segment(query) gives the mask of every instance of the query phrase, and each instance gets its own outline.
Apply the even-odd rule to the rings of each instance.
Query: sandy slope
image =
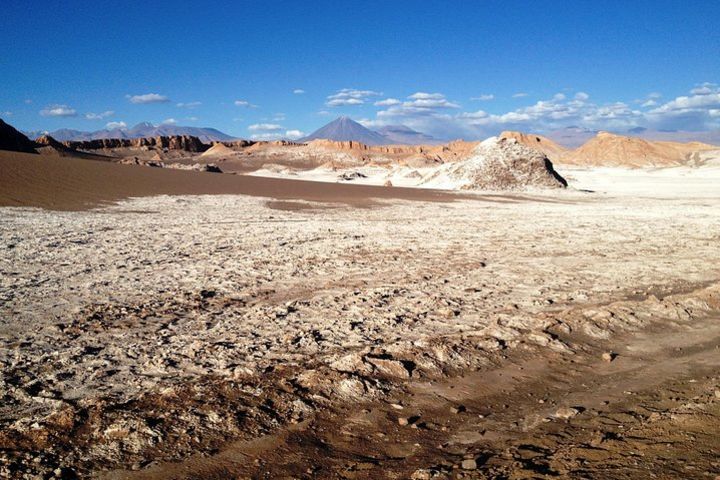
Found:
[[[301,199],[322,202],[338,202],[350,204],[370,204],[373,198],[450,201],[457,197],[438,191],[407,189],[388,189],[379,187],[346,185],[333,185],[287,180],[161,169],[130,165],[120,165],[81,159],[46,156],[0,151],[0,206],[34,206],[59,210],[70,210],[88,208],[130,197],[160,195],[239,194],[268,197],[280,199]]]

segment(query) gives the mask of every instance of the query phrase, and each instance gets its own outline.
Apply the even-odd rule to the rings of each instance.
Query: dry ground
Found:
[[[617,196],[605,193],[562,192],[550,195],[486,196],[449,202],[382,200],[368,208],[234,195],[147,197],[85,212],[54,212],[23,208],[0,208],[0,395],[0,474],[13,478],[96,476],[116,478],[538,478],[563,476],[594,478],[712,478],[718,475],[720,326],[720,196]]]

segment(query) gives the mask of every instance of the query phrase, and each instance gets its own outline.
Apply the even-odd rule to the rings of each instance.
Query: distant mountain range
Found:
[[[403,125],[385,126],[378,131],[371,130],[346,116],[342,116],[327,124],[309,135],[298,140],[300,142],[307,142],[318,139],[323,139],[335,141],[356,141],[370,146],[396,144],[426,144],[439,143],[434,138]]]
[[[90,132],[68,129],[61,129],[50,132],[44,131],[37,131],[23,132],[30,138],[36,138],[43,135],[49,135],[59,141],[84,141],[100,139],[128,139],[150,137],[184,135],[197,137],[203,142],[207,143],[215,141],[228,141],[236,139],[216,129],[186,126],[166,125],[154,125],[148,122],[142,122],[128,129],[124,128],[107,129]]]
[[[392,144],[418,145],[425,144],[432,144],[443,143],[443,142],[429,135],[412,129],[404,125],[388,125],[380,128],[376,131]]]
[[[46,131],[23,131],[31,140],[47,134],[59,141],[85,141],[101,139],[129,139],[164,136],[193,136],[205,143],[220,141],[230,141],[238,139],[213,128],[170,125],[154,125],[148,122],[143,122],[129,128],[104,129],[90,132],[70,129],[61,129],[50,132]],[[307,136],[296,141],[307,142],[316,139],[324,139],[336,141],[355,141],[369,145],[383,145],[400,144],[405,145],[438,144],[444,141],[402,125],[387,125],[373,131],[348,117],[344,116],[336,119]],[[610,132],[615,134],[641,138],[646,140],[661,141],[689,142],[694,141],[716,145],[720,145],[720,130],[700,132],[653,130],[641,127],[636,127],[628,130]],[[596,136],[599,131],[577,126],[572,126],[544,133],[546,137],[567,148],[577,148]]]

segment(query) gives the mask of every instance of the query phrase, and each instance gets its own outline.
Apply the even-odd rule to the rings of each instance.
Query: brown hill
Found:
[[[211,147],[200,155],[203,157],[210,156],[216,156],[231,155],[235,153],[233,149],[223,143],[217,142]]]
[[[684,143],[661,141],[650,141],[635,137],[629,137],[617,135],[606,132],[599,132],[596,136],[580,147],[561,156],[558,162],[563,164],[595,166],[614,166],[639,167],[654,166],[658,167],[690,164],[693,158],[697,152],[717,149],[717,147],[699,142]]]
[[[23,134],[13,127],[0,119],[0,150],[15,151],[29,153],[36,153],[35,144]]]
[[[539,151],[546,155],[551,160],[555,161],[562,157],[567,151],[567,149],[548,138],[535,134],[530,134],[514,131],[504,131],[499,136],[500,139],[514,139],[521,144]]]

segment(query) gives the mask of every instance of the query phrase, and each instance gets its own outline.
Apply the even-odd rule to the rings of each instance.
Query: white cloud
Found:
[[[400,106],[391,107],[377,113],[377,126],[389,124],[402,123],[417,130],[441,138],[484,138],[498,133],[502,130],[513,129],[528,131],[546,130],[569,125],[580,124],[593,126],[598,125],[635,126],[636,118],[642,114],[621,103],[598,106],[588,102],[589,96],[583,92],[579,92],[570,99],[564,94],[558,94],[547,100],[539,101],[531,105],[503,113],[491,113],[484,110],[451,114],[453,104],[440,94],[425,94],[421,92],[408,97],[412,99]]]
[[[720,106],[720,88],[711,89],[708,87],[703,87],[702,93],[696,94],[689,96],[680,96],[668,102],[653,110],[651,113],[686,113],[691,111],[706,110],[707,108]],[[691,93],[698,90],[694,88]]]
[[[248,127],[248,130],[252,132],[275,132],[283,130],[282,126],[278,124],[264,123],[257,124],[253,124]]]
[[[523,92],[519,92],[512,95],[512,98],[521,98],[526,97],[530,94]]]
[[[189,121],[198,121],[199,119],[200,118],[193,116],[188,117],[184,118]]]
[[[479,96],[475,97],[471,97],[471,100],[476,101],[489,101],[494,99],[496,97],[492,94],[482,94]]]
[[[720,87],[711,83],[705,83],[690,90],[690,95],[680,96],[658,106],[647,113],[648,122],[660,128],[671,129],[702,130],[707,129],[720,128],[716,112],[720,107]]]
[[[8,116],[12,116],[13,114],[13,112],[9,111],[0,112],[3,114],[1,115]]]
[[[123,129],[127,127],[126,123],[122,121],[117,121],[119,122],[110,122],[106,124],[106,128],[109,129]]]
[[[691,94],[696,95],[707,95],[711,94],[716,93],[718,89],[718,84],[705,82],[697,86],[690,91]]]
[[[178,123],[176,119],[172,118],[168,118],[161,122],[161,125],[175,125]]]
[[[624,102],[619,101],[600,104],[592,101],[587,93],[558,94],[547,100],[542,100],[514,110],[502,112],[489,112],[485,110],[454,113],[443,95],[419,93],[411,95],[406,102],[378,111],[375,119],[368,120],[366,124],[376,127],[390,124],[401,123],[417,130],[441,138],[485,138],[505,130],[515,130],[545,132],[570,126],[580,126],[590,129],[624,131],[638,126],[655,129],[700,130],[720,128],[720,87],[713,84],[704,84],[693,89],[694,94],[680,96],[662,104],[658,102],[660,94],[650,94],[646,100],[638,101],[645,105],[644,109],[635,108]]]
[[[189,102],[185,103],[181,102],[175,105],[179,108],[185,108],[192,109],[202,105],[202,102],[196,101],[192,101],[194,102]]]
[[[247,108],[257,108],[257,105],[255,105],[245,100],[236,100],[233,102],[235,106]]]
[[[442,93],[432,93],[418,92],[409,96],[410,102],[404,102],[402,106],[410,107],[434,109],[441,108],[460,108],[459,105],[448,101]]]
[[[370,90],[361,90],[344,88],[334,94],[327,97],[326,105],[331,107],[363,105],[370,97],[381,96],[383,93]]]
[[[106,111],[104,112],[98,113],[94,113],[90,112],[85,114],[85,118],[89,120],[101,120],[110,116],[114,115],[114,111]]]
[[[257,124],[253,124],[248,127],[248,131],[252,132],[251,139],[256,140],[267,141],[285,139],[295,140],[304,136],[304,132],[296,129],[287,129],[281,125],[272,123],[259,123]]]
[[[31,104],[33,103],[32,99],[25,99],[24,102],[26,104]]]
[[[402,103],[400,100],[393,98],[388,98],[383,100],[377,101],[373,104],[376,106],[388,106],[399,105]]]
[[[155,93],[146,93],[148,94],[134,95],[126,95],[130,102],[134,104],[144,104],[163,103],[167,103],[171,100],[166,96]]]
[[[649,99],[654,99],[656,100],[662,97],[662,94],[661,94],[657,92],[652,92],[647,95],[648,100]]]
[[[385,110],[378,111],[378,118],[397,118],[408,117],[431,116],[442,116],[442,112],[447,110],[461,108],[458,104],[448,101],[442,93],[436,93],[417,92],[407,97],[409,100],[391,106]]]
[[[51,105],[40,111],[40,115],[50,117],[72,117],[77,116],[77,111],[74,109],[66,105],[62,105],[54,104],[56,105]]]
[[[301,89],[294,89],[293,92],[293,94],[300,95],[306,93],[305,90]]]
[[[286,114],[281,112],[280,112],[273,114],[272,120],[277,122],[282,121],[284,121],[286,118]]]
[[[285,135],[285,137],[289,139],[294,140],[298,139],[304,136],[305,134],[304,132],[296,129],[292,130],[286,130]]]

